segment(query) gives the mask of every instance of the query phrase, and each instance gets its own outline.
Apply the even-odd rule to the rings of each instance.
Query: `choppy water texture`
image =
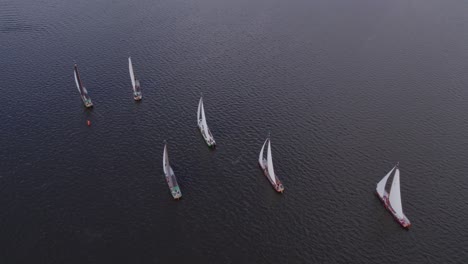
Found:
[[[0,151],[0,263],[428,263],[467,263],[468,259],[468,135],[468,1],[417,0],[289,0],[155,0],[116,1],[2,0],[0,4],[0,91],[2,95]],[[402,230],[374,195],[375,184],[400,160],[404,211],[413,224],[411,231]],[[284,195],[276,194],[257,166],[257,156],[268,132],[272,135],[275,168],[286,189]],[[162,174],[163,141],[168,140],[170,159],[184,196],[180,202],[173,201]],[[219,148],[210,152],[196,128],[197,102],[203,91],[208,122]],[[73,82],[73,64],[76,60],[95,107],[85,111]],[[143,102],[133,102],[127,62],[128,54],[132,56],[136,73],[142,82]]]

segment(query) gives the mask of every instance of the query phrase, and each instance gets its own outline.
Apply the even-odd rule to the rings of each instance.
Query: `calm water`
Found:
[[[412,263],[468,263],[468,201],[468,1],[417,0],[289,0],[153,0],[117,1],[1,0],[0,5],[0,91],[2,95],[0,151],[0,263]],[[375,184],[400,160],[403,207],[413,226],[409,232],[399,227],[374,194]],[[272,136],[275,170],[287,189],[284,195],[276,194],[257,166],[258,153],[269,130]],[[168,140],[171,162],[184,195],[182,201],[173,201],[162,173],[163,140]],[[210,152],[196,128],[197,102],[203,91],[207,118],[219,148]],[[73,64],[76,60],[95,107],[85,111],[73,81]],[[132,56],[136,73],[141,81],[144,99],[140,104],[133,101],[127,63],[128,54]]]

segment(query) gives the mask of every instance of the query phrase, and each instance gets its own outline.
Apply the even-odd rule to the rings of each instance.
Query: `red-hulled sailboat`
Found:
[[[259,162],[259,165],[263,171],[263,172],[267,179],[268,179],[275,190],[280,193],[283,193],[284,189],[284,187],[281,182],[276,175],[274,171],[272,156],[271,147],[271,141],[269,136],[265,141],[261,149],[258,162]],[[268,141],[267,158],[266,160],[264,157],[264,148]]]
[[[403,228],[410,228],[411,224],[408,218],[404,215],[402,207],[400,188],[400,175],[399,164],[397,163],[393,169],[377,184],[376,191],[377,195],[384,204],[386,209],[389,211],[400,224]],[[393,180],[390,189],[390,194],[385,189],[388,178],[393,174]]]

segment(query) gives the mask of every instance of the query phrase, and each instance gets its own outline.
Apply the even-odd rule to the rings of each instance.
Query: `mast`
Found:
[[[395,173],[390,192],[389,197],[390,204],[391,206],[399,217],[403,217],[403,213],[401,200],[400,183],[400,173],[399,168],[396,168]]]
[[[377,185],[377,186],[376,190],[378,194],[379,194],[382,198],[385,192],[385,188],[387,181],[389,177],[396,167],[396,166],[390,170],[387,174]]]
[[[267,161],[268,170],[268,174],[273,183],[277,184],[276,179],[275,173],[274,171],[272,158],[271,145],[271,141],[272,140],[268,139],[269,140],[268,144]]]
[[[264,168],[263,160],[264,154],[264,148],[268,140],[268,138],[267,138],[264,143],[261,149],[259,157],[259,160],[258,160],[261,167]]]

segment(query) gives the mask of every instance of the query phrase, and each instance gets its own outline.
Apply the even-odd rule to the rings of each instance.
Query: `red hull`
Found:
[[[280,180],[276,177],[276,182],[277,180],[278,184],[276,184],[273,182],[271,180],[266,169],[264,169],[259,163],[259,166],[262,170],[264,175],[268,180],[272,186],[278,193],[282,193],[284,192],[284,188]]]
[[[406,218],[399,218],[396,214],[392,207],[391,207],[389,202],[387,193],[384,194],[384,197],[381,197],[376,191],[376,194],[382,202],[387,210],[391,213],[394,218],[403,228],[408,229],[411,225],[410,221],[405,217]]]

